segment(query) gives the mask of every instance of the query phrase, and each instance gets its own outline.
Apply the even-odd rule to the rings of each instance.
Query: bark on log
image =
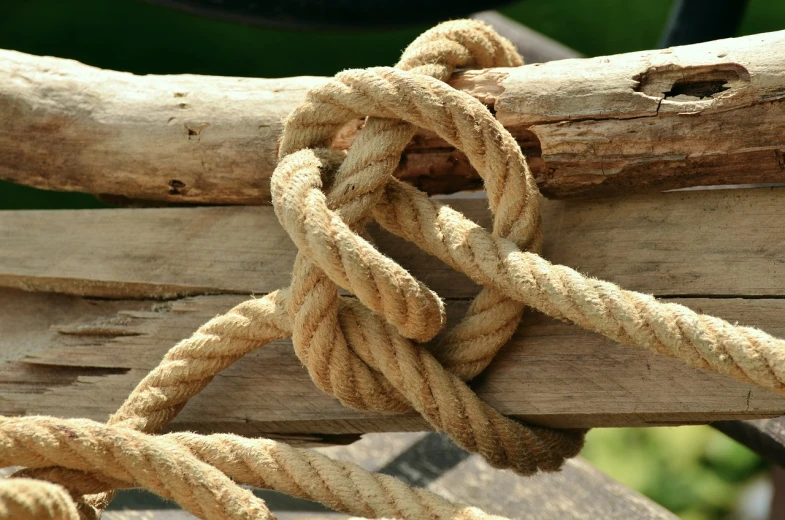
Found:
[[[474,70],[456,76],[451,83],[485,102],[519,140],[544,194],[557,197],[597,195],[704,185],[785,182],[785,31],[675,48],[580,60],[566,60],[507,69]],[[312,86],[320,84],[325,78],[258,79],[187,76],[140,76],[92,68],[72,61],[0,50],[0,178],[45,189],[77,191],[172,203],[258,204],[267,201],[281,121]],[[463,155],[425,132],[416,138],[401,160],[399,175],[431,192],[446,192],[479,187],[480,182]],[[345,148],[353,138],[360,123],[349,125],[334,145]]]

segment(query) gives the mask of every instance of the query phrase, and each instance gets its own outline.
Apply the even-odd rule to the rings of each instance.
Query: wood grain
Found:
[[[42,413],[104,420],[170,347],[215,314],[225,311],[252,293],[259,295],[287,284],[295,250],[278,225],[271,208],[220,207],[75,211],[4,212],[0,221],[0,286],[9,287],[0,296],[0,350],[7,361],[0,376],[0,414]],[[781,191],[774,189],[683,192],[607,200],[546,202],[544,212],[547,257],[635,289],[674,299],[692,308],[783,336],[783,272],[785,215],[780,210]],[[542,424],[573,427],[700,423],[738,418],[758,418],[785,414],[785,397],[611,342],[573,326],[530,312],[515,337],[474,385],[480,396],[507,414]],[[179,415],[173,429],[281,435],[300,442],[341,441],[339,436],[371,431],[416,430],[426,427],[415,415],[393,416],[348,410],[313,386],[286,341],[255,351],[222,374]],[[461,314],[477,288],[457,273],[400,240],[377,230],[372,235],[378,246],[445,297],[452,321]],[[453,199],[449,203],[486,226],[490,218],[483,199]],[[21,292],[13,288],[63,293],[47,294]]]
[[[451,83],[486,103],[520,143],[544,194],[554,197],[601,195],[704,185],[781,182],[785,179],[785,78],[781,57],[785,51],[785,30],[690,46],[596,58],[564,60],[509,69],[490,69],[458,74]],[[326,82],[325,78],[256,79],[189,76],[141,76],[92,68],[73,61],[0,50],[0,121],[0,178],[45,189],[80,191],[123,198],[183,203],[259,204],[269,200],[269,179],[276,162],[276,145],[285,116],[302,101],[308,89]],[[482,184],[464,156],[430,134],[419,134],[402,158],[398,175],[436,194],[477,187]],[[333,145],[342,149],[350,144],[361,124],[352,121]]]
[[[199,208],[131,209],[76,211],[9,211],[0,213],[0,286],[100,297],[130,298],[171,297],[208,293],[263,294],[288,284],[296,250],[279,224],[271,208]],[[626,288],[669,297],[779,297],[785,295],[785,214],[781,210],[784,188],[694,191],[597,200],[543,201],[544,255],[552,261],[570,266],[586,274],[615,282]],[[380,249],[394,258],[445,298],[470,298],[478,291],[468,279],[403,241],[377,229],[371,234]],[[485,199],[457,198],[446,202],[487,228],[491,218]]]
[[[692,369],[673,360],[617,344],[576,327],[529,312],[515,337],[473,386],[482,398],[506,414],[541,424],[566,427],[644,426],[785,415],[785,397],[720,376]],[[163,302],[140,300],[85,300],[51,295],[4,290],[0,292],[0,352],[14,347],[17,353],[0,370],[0,415],[43,414],[104,420],[173,344],[191,334],[201,323],[245,299],[234,295],[201,296]],[[416,415],[397,416],[350,410],[318,390],[294,355],[290,341],[280,341],[255,351],[221,374],[180,413],[171,428],[201,431],[226,431],[249,435],[276,434],[302,442],[342,440],[332,436],[373,431],[418,431],[427,427]],[[700,310],[760,327],[774,334],[785,335],[782,319],[785,301],[765,299],[689,299],[676,301]],[[46,315],[62,306],[91,306],[92,312],[81,318],[43,321],[39,327],[31,326],[27,309],[33,306]],[[451,301],[447,306],[453,319],[466,308],[466,301]]]

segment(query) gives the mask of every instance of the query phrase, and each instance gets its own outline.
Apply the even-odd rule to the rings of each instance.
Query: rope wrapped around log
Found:
[[[518,144],[479,101],[444,84],[456,68],[517,66],[522,63],[511,44],[479,21],[447,22],[423,34],[407,49],[397,67],[346,71],[312,92],[287,121],[271,186],[276,215],[299,249],[290,287],[245,302],[212,320],[170,350],[159,365],[144,378],[107,424],[40,417],[0,420],[0,462],[29,468],[4,484],[30,490],[55,518],[94,518],[110,502],[112,489],[141,486],[172,499],[201,518],[274,518],[264,504],[236,483],[266,487],[317,501],[349,514],[403,518],[491,518],[477,509],[453,505],[430,493],[354,466],[268,440],[219,435],[172,434],[156,436],[215,375],[251,351],[280,338],[292,336],[295,350],[317,386],[353,408],[391,412],[418,411],[435,430],[447,432],[460,447],[483,456],[491,465],[525,474],[556,470],[582,448],[585,431],[548,429],[511,420],[480,400],[465,383],[480,373],[514,332],[526,305],[626,344],[647,349],[783,393],[785,344],[779,339],[600,281],[587,278],[569,268],[550,264],[538,255],[542,242],[537,188]],[[492,234],[392,176],[401,154],[417,127],[429,129],[463,152],[484,179],[494,219]],[[461,323],[435,344],[428,344],[445,325],[441,298],[361,236],[363,228],[371,218],[484,286]],[[347,154],[329,149],[329,143],[344,124],[360,117],[369,118]],[[31,487],[29,478],[48,480],[63,487]],[[341,287],[357,298],[339,295]]]

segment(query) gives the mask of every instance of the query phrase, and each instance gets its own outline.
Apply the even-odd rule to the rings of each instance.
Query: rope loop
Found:
[[[485,181],[494,216],[494,235],[510,239],[520,248],[538,249],[541,243],[538,192],[517,142],[480,101],[444,83],[458,66],[510,66],[523,62],[509,43],[480,22],[463,21],[444,24],[420,37],[406,51],[397,68],[384,67],[340,72],[332,81],[310,91],[305,102],[287,119],[281,141],[280,160],[271,180],[272,201],[280,222],[299,249],[292,280],[289,306],[295,350],[318,386],[354,408],[397,412],[413,406],[437,429],[447,431],[463,448],[480,452],[494,465],[527,474],[539,469],[558,470],[565,458],[575,455],[582,445],[583,431],[562,432],[524,426],[497,413],[482,402],[461,382],[481,372],[516,329],[525,306],[490,287],[481,292],[458,327],[436,348],[440,361],[411,341],[431,341],[445,324],[444,306],[437,295],[361,236],[362,229],[381,203],[410,218],[417,216],[403,205],[390,203],[389,192],[401,154],[418,128],[429,130],[464,152]],[[358,118],[368,119],[347,154],[325,148],[341,128]],[[351,292],[363,305],[339,298],[339,287]],[[445,242],[445,235],[428,235],[428,241]]]

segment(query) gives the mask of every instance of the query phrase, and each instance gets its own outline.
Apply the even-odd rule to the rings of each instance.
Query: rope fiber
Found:
[[[782,393],[785,380],[785,343],[757,329],[742,327],[582,275],[566,266],[552,265],[538,255],[542,244],[538,190],[516,141],[478,100],[444,83],[456,69],[518,66],[523,63],[511,44],[482,22],[463,20],[444,23],[424,33],[407,48],[396,67],[345,71],[311,92],[286,121],[271,187],[275,213],[299,250],[290,286],[258,299],[251,299],[212,319],[171,349],[106,423],[45,417],[0,418],[0,464],[27,468],[0,483],[0,519],[96,519],[118,489],[140,486],[174,501],[201,519],[273,519],[264,503],[239,484],[272,489],[364,517],[485,519],[494,517],[475,508],[453,504],[429,492],[311,451],[264,439],[182,433],[156,435],[220,372],[251,351],[280,338],[292,337],[294,350],[317,386],[351,408],[389,412],[418,411],[434,430],[448,433],[458,446],[480,455],[493,466],[529,475],[539,471],[555,471],[581,450],[586,430],[559,430],[524,424],[504,416],[477,397],[465,382],[480,374],[516,330],[525,305],[628,345],[639,347]],[[492,233],[393,176],[403,151],[419,127],[433,132],[464,153],[484,180],[494,221]],[[428,344],[445,325],[445,311],[440,297],[363,238],[363,228],[372,219],[484,286],[461,322],[437,343]],[[328,145],[344,125],[359,118],[368,118],[348,153],[331,150]],[[339,288],[355,296],[340,296]]]

